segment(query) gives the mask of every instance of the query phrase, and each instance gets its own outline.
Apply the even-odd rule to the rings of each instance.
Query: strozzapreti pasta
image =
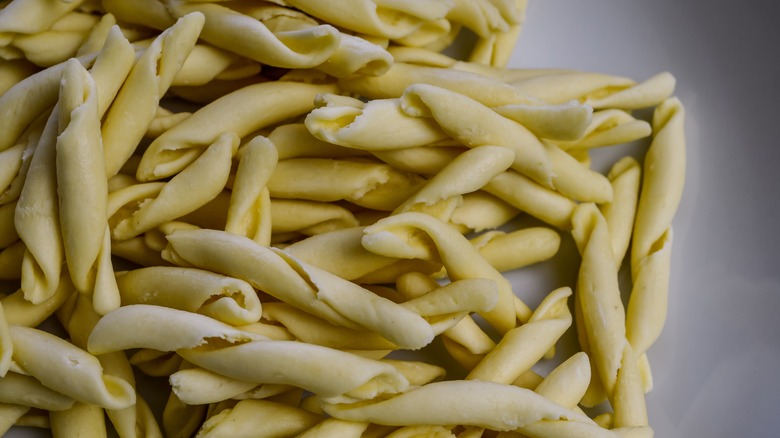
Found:
[[[675,78],[665,71],[637,80],[603,72],[506,68],[525,18],[526,0],[342,0],[228,1],[181,0],[105,1],[10,0],[0,10],[0,279],[10,287],[0,292],[0,434],[24,424],[49,429],[55,437],[87,431],[89,436],[170,437],[600,437],[653,436],[644,396],[653,386],[650,348],[664,328],[670,274],[672,223],[685,184],[684,105],[674,96]],[[606,174],[590,166],[600,149],[634,142],[632,154],[609,164]],[[477,39],[471,53],[459,61],[441,52],[466,31]],[[552,291],[513,278],[538,263],[537,275],[556,275]],[[568,273],[557,271],[566,257],[577,261]],[[631,279],[629,291],[618,280],[623,269]],[[643,120],[640,109],[653,109],[652,120]],[[576,254],[564,254],[569,240]]]

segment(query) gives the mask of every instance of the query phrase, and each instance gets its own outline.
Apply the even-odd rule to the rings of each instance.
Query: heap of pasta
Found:
[[[269,1],[101,0],[10,0],[0,10],[0,272],[7,290],[0,300],[0,431],[16,426],[49,427],[57,437],[85,431],[104,437],[112,428],[121,437],[325,437],[652,437],[644,399],[653,381],[647,351],[659,336],[666,317],[673,219],[682,194],[685,166],[684,109],[674,94],[675,79],[665,71],[641,82],[608,74],[557,69],[506,68],[525,16],[525,0],[275,0]],[[547,291],[516,290],[507,274],[557,257],[568,239],[577,252],[576,281]],[[633,143],[636,153],[615,161],[606,175],[590,166],[596,148]],[[469,55],[462,61],[441,53],[467,32],[477,37]],[[160,413],[150,406],[150,396],[164,399]],[[629,287],[618,281],[622,271],[630,272]],[[653,111],[649,121],[635,115],[637,110]]]

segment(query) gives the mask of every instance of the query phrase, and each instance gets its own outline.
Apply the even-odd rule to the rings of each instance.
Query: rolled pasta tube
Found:
[[[309,111],[313,108],[313,99],[317,94],[336,91],[334,85],[316,85],[291,82],[276,81],[246,86],[214,101],[196,111],[188,118],[156,138],[149,146],[143,155],[136,174],[140,182],[164,178],[175,174],[197,158],[200,151],[206,146],[212,144],[223,132],[235,132],[239,137],[243,137],[266,126],[286,120]]]
[[[164,432],[166,437],[177,438],[189,438],[193,436],[201,425],[205,418],[207,409],[207,405],[188,405],[179,400],[174,392],[170,392],[162,413],[163,420],[162,420]]]
[[[295,436],[322,421],[323,417],[300,408],[265,400],[241,400],[232,408],[223,410],[206,420],[195,437],[236,437],[270,438],[281,436]]]
[[[650,124],[643,120],[636,119],[627,112],[619,109],[606,109],[593,112],[592,118],[589,124],[584,130],[580,138],[569,141],[556,141],[557,145],[563,149],[570,152],[578,150],[607,146],[631,142],[649,136],[652,131]]]
[[[362,438],[364,433],[369,425],[365,422],[358,422],[346,421],[333,418],[327,418],[305,431],[297,435],[296,438],[324,438],[336,436],[344,438]]]
[[[155,138],[159,136],[164,132],[170,129],[174,126],[180,123],[192,114],[188,112],[181,112],[173,113],[161,107],[158,107],[155,117],[151,122],[144,135],[147,138]]]
[[[11,365],[13,350],[13,345],[10,336],[8,320],[5,315],[5,311],[1,301],[0,303],[0,378],[4,377],[7,373]]]
[[[24,242],[20,239],[9,246],[0,250],[0,279],[7,280],[19,280],[21,276],[23,260],[26,252],[26,248]]]
[[[326,347],[292,341],[257,341],[214,350],[198,349],[179,350],[179,354],[186,360],[211,371],[236,379],[259,383],[290,384],[327,398],[334,397],[340,399],[345,395],[349,398],[368,399],[384,394],[396,393],[407,389],[409,381],[392,365]]]
[[[517,209],[506,202],[484,191],[478,191],[462,195],[462,203],[454,209],[449,219],[451,224],[463,228],[467,231],[479,232],[500,227],[508,222],[520,213]]]
[[[652,252],[669,228],[682,196],[685,176],[685,162],[684,109],[678,98],[669,98],[655,109],[652,123],[655,134],[645,157],[643,179],[636,216],[631,254],[632,276],[636,277],[640,261]]]
[[[498,106],[493,108],[498,114],[518,122],[527,128],[538,137],[553,140],[576,140],[581,138],[587,131],[591,124],[593,112],[592,108],[574,101],[570,101],[565,103],[556,105],[537,105],[519,104]]]
[[[366,228],[362,243],[370,251],[387,256],[403,258],[425,258],[432,254],[441,260],[451,280],[474,278],[486,278],[495,281],[498,286],[498,303],[491,311],[480,313],[490,324],[503,333],[515,327],[516,319],[512,304],[514,295],[510,283],[483,258],[464,236],[444,222],[422,213],[408,212],[388,217]],[[424,237],[403,241],[421,233]],[[530,317],[530,310],[524,317]]]
[[[160,34],[139,57],[117,95],[101,126],[106,167],[105,172],[108,177],[114,176],[133,153],[154,118],[160,100],[172,83],[194,46],[204,24],[203,14],[193,13],[181,18],[173,25]]]
[[[314,0],[292,0],[285,3],[323,21],[360,33],[393,39],[400,38],[412,33],[428,22],[444,18],[451,8],[451,4],[428,0],[417,2],[405,0],[399,1],[367,0],[342,0],[326,5]]]
[[[50,425],[53,436],[72,436],[77,435],[86,438],[108,437],[105,419],[104,410],[96,405],[79,402],[76,402],[71,408],[61,411],[54,411],[50,413]]]
[[[572,219],[573,229],[572,233],[582,258],[577,281],[577,291],[582,318],[582,326],[594,369],[598,374],[608,397],[612,399],[617,376],[626,342],[626,318],[618,284],[617,272],[608,229],[605,220],[594,204],[581,204],[575,211]]]
[[[496,113],[486,106],[465,95],[432,85],[416,84],[408,87],[401,98],[401,106],[403,111],[412,116],[432,117],[440,125],[442,129],[456,140],[469,147],[485,145],[503,146],[514,152],[515,157],[512,168],[528,176],[546,187],[553,188],[553,162],[543,144],[529,131],[521,125]],[[453,108],[460,108],[457,112],[450,111]]]
[[[231,325],[244,325],[260,320],[262,308],[254,288],[244,281],[193,268],[169,267],[158,266],[131,270],[118,276],[117,282],[124,305],[139,304],[159,305],[187,311],[200,313]]]
[[[267,137],[257,136],[239,150],[240,158],[231,192],[230,204],[227,211],[225,230],[252,238],[260,243],[268,245],[271,240],[272,220],[270,202],[270,193],[266,187],[267,183],[271,176],[278,161],[278,153],[275,146]]]
[[[129,363],[147,375],[161,377],[169,376],[179,370],[183,362],[180,356],[172,352],[162,352],[157,350],[147,349],[138,349],[129,359]]]
[[[116,18],[108,12],[107,14],[102,15],[94,27],[92,27],[86,38],[79,47],[76,56],[81,56],[100,51],[113,27],[117,25]]]
[[[662,72],[643,82],[622,90],[607,95],[602,97],[596,96],[586,99],[586,103],[596,109],[607,108],[617,108],[629,110],[646,108],[656,106],[672,96],[676,84],[676,80],[672,74],[668,72]]]
[[[299,158],[279,161],[267,185],[272,198],[299,199],[324,202],[346,200],[367,208],[383,210],[393,210],[409,195],[418,188],[423,179],[417,175],[399,171],[388,165],[382,163],[310,158]]]
[[[0,32],[14,32],[28,34],[34,34],[42,32],[48,29],[57,21],[71,11],[79,7],[83,0],[77,0],[69,2],[64,2],[53,0],[37,0],[29,1],[15,0],[5,5],[0,11]]]
[[[630,343],[626,343],[622,358],[622,364],[617,376],[612,404],[614,413],[613,420],[613,427],[619,428],[628,427],[648,427],[648,418],[642,378],[637,364],[638,360]]]
[[[60,280],[54,294],[48,299],[38,304],[33,304],[24,297],[24,291],[20,289],[4,297],[0,301],[5,311],[5,317],[9,324],[28,327],[37,327],[53,314],[76,290],[66,273],[64,273]]]
[[[327,320],[333,324],[356,329],[362,327],[317,298],[318,291],[313,284],[302,277],[300,272],[295,270],[280,253],[246,238],[221,231],[203,229],[201,230],[178,230],[166,236],[170,246],[164,253],[165,258],[178,264],[186,264],[248,281],[252,286],[281,300]],[[267,268],[259,271],[256,266],[264,266]]]
[[[456,59],[431,49],[422,47],[413,47],[398,45],[393,45],[387,48],[388,52],[393,56],[395,62],[433,67],[449,68],[454,66],[458,62]]]
[[[28,142],[21,142],[1,152],[0,153],[0,194],[5,195],[10,189],[12,184],[22,170],[25,161],[29,162],[29,154],[25,160],[25,153],[28,149]],[[7,203],[2,203],[6,205]]]
[[[229,132],[222,135],[189,165],[162,186],[157,196],[137,206],[134,211],[124,212],[125,216],[118,220],[112,230],[112,237],[118,240],[128,239],[169,221],[176,219],[196,210],[221,193],[227,181],[232,163],[232,157],[238,148],[239,140],[235,134]]]
[[[578,352],[573,355],[555,368],[535,387],[534,391],[559,404],[570,409],[575,409],[587,390],[590,381],[591,371],[589,359],[586,353],[582,352]]]
[[[477,35],[482,38],[488,38],[491,34],[499,32],[505,32],[509,30],[509,24],[494,3],[489,0],[467,1],[469,0],[455,0],[452,9],[451,8],[446,17],[453,22],[458,23],[471,30]]]
[[[91,75],[76,60],[70,60],[63,74],[59,103],[59,133],[56,144],[56,174],[59,203],[59,218],[66,263],[73,283],[80,292],[92,294],[100,253],[110,251],[110,247],[104,247],[104,236],[107,231],[107,195],[108,191],[102,149],[96,85]]]
[[[224,72],[233,64],[237,62],[241,59],[237,54],[206,44],[196,44],[185,60],[181,68],[176,74],[171,84],[173,86],[195,86],[207,84]]]
[[[470,372],[466,378],[471,379],[510,384],[523,373],[529,370],[556,344],[558,340],[571,325],[572,317],[567,304],[568,298],[573,293],[569,287],[553,290],[543,301],[528,322],[507,332],[498,343]]]
[[[180,17],[193,12],[202,13],[206,18],[201,38],[213,45],[233,52],[263,64],[284,68],[296,68],[300,69],[311,68],[324,62],[339,48],[340,32],[331,25],[325,24],[304,29],[273,33],[261,20],[216,3],[206,3],[179,1],[175,0],[165,3],[173,15]]]
[[[0,434],[6,434],[30,409],[30,407],[20,405],[4,403],[0,403]]]
[[[559,234],[553,230],[543,227],[534,227],[506,233],[501,231],[489,231],[472,240],[472,244],[476,245],[481,255],[497,270],[501,272],[506,272],[552,258],[559,250],[561,238]]]
[[[15,60],[7,60],[0,64],[0,95],[4,93],[14,85],[29,76],[39,71],[39,68],[25,59],[19,59]]]
[[[11,335],[14,345],[14,360],[27,372],[46,386],[78,401],[95,404],[108,409],[121,409],[133,405],[136,401],[135,390],[126,380],[104,373],[99,360],[87,352],[55,336],[39,330],[20,326],[11,326]]]
[[[249,342],[253,340],[265,340],[265,337],[241,330],[206,316],[190,312],[158,306],[142,304],[122,306],[102,317],[97,323],[89,336],[88,350],[94,354],[101,354],[134,348],[149,348],[161,351],[174,351],[199,347],[207,348],[212,343],[229,345]],[[158,333],[168,333],[164,338]]]
[[[446,285],[437,288],[419,297],[406,301],[402,305],[406,308],[422,316],[432,316],[466,312],[486,312],[494,308],[498,299],[498,291],[495,282],[491,280],[474,278],[454,281]]]
[[[164,30],[175,24],[175,19],[168,10],[164,2],[157,0],[139,0],[129,3],[122,0],[101,0],[101,3],[106,12],[113,15],[121,22],[131,23],[159,30]]]
[[[552,143],[546,141],[544,145],[553,165],[553,174],[552,183],[555,190],[577,201],[602,203],[612,201],[613,194],[609,179],[600,173],[590,169]]]
[[[11,202],[11,203],[0,205],[0,248],[6,248],[19,240],[19,237],[14,224],[14,218],[16,206],[16,202]]]
[[[24,58],[43,68],[55,65],[75,56],[80,46],[88,35],[88,28],[80,29],[49,30],[33,35],[25,35],[17,34],[10,45],[5,50],[16,50]],[[92,20],[98,21],[90,15],[85,15]]]
[[[439,425],[415,425],[413,426],[405,426],[395,430],[386,436],[386,438],[407,438],[423,436],[433,438],[455,438],[456,436],[451,432],[450,428]]]
[[[17,373],[11,371],[5,374],[0,380],[0,402],[16,405],[42,409],[50,411],[58,411],[70,408],[74,403],[74,399],[44,385],[34,377]]]
[[[634,80],[628,78],[599,73],[570,71],[563,71],[557,72],[553,71],[549,74],[538,75],[512,82],[511,85],[520,93],[543,101],[549,104],[561,104],[573,100],[583,101],[589,97],[613,90],[625,89],[636,84]]]
[[[379,296],[355,284],[300,260],[281,250],[271,248],[316,290],[317,299],[332,308],[337,312],[355,323],[383,336],[400,347],[415,350],[423,347],[433,340],[434,334],[427,322],[416,313],[385,298]]]
[[[297,158],[305,157],[314,158],[337,158],[349,156],[367,156],[368,152],[343,147],[319,140],[309,132],[304,123],[290,123],[280,125],[273,129],[268,135],[268,139],[275,145],[278,152],[278,159]],[[329,93],[327,96],[336,96]]]
[[[450,145],[443,142],[441,144],[400,149],[383,151],[373,151],[372,153],[375,157],[399,170],[424,175],[435,175],[456,157],[463,152],[466,148],[458,145]]]
[[[270,320],[279,322],[299,341],[341,350],[395,350],[399,347],[376,333],[336,326],[324,320],[283,302],[275,302],[264,305],[264,317]]]
[[[496,79],[472,72],[402,63],[396,61],[385,74],[375,77],[363,76],[339,81],[339,85],[343,90],[372,99],[393,98],[401,97],[406,89],[413,84],[427,84],[444,88],[471,98],[489,107],[513,104],[543,104],[540,100],[530,97],[511,86]]]
[[[495,177],[482,189],[512,206],[557,228],[566,230],[571,228],[570,219],[577,204],[573,201],[560,193],[544,187],[525,176],[515,171],[507,171]]]
[[[398,426],[426,424],[453,424],[477,426],[499,431],[514,430],[536,422],[566,418],[572,420],[581,420],[582,415],[564,408],[529,390],[493,382],[470,380],[457,380],[430,383],[387,399],[370,403],[340,404],[324,403],[323,407],[326,413],[335,418],[351,421],[366,421],[379,424]]]
[[[634,158],[627,156],[617,161],[610,170],[608,176],[612,184],[614,197],[612,201],[599,206],[609,228],[613,251],[618,269],[622,264],[630,242],[636,211],[641,175],[640,165]]]
[[[543,420],[523,427],[518,430],[523,435],[532,438],[545,438],[574,436],[586,438],[617,438],[619,435],[611,430],[603,428],[590,421],[579,421],[557,420],[547,421]]]
[[[271,229],[273,233],[282,233],[297,232],[307,236],[313,236],[358,226],[358,222],[354,215],[347,209],[338,205],[322,202],[291,199],[278,199],[271,199]]]
[[[447,134],[443,132],[433,120],[424,118],[412,117],[403,112],[398,99],[373,99],[360,108],[349,106],[324,106],[313,110],[306,116],[305,124],[310,133],[320,140],[351,148],[370,150],[387,150],[402,149],[418,146],[425,146],[448,138]]]
[[[255,388],[258,384],[229,378],[201,368],[187,368],[178,371],[170,376],[169,380],[172,390],[181,401],[190,405],[196,405],[214,403],[232,398]]]
[[[14,219],[18,234],[26,247],[25,255],[22,261],[21,284],[26,299],[34,304],[38,304],[50,298],[56,292],[65,257],[59,222],[59,211],[56,175],[56,141],[59,112],[56,106],[49,118],[33,155],[17,204]]]
[[[445,377],[446,373],[445,369],[439,366],[429,364],[425,362],[408,360],[404,360],[382,359],[382,362],[391,364],[405,376],[411,385],[420,386],[434,381],[438,381]]]
[[[468,61],[496,67],[504,67],[508,64],[516,44],[522,28],[520,25],[511,25],[508,31],[502,32],[495,32],[484,38],[478,38],[469,54]]]
[[[419,211],[426,212],[430,211],[443,202],[480,189],[498,174],[508,169],[514,161],[515,155],[511,150],[498,146],[480,146],[468,150],[459,155],[442,170],[426,182],[424,186],[396,209],[394,213],[410,211]],[[439,218],[443,220],[449,220],[451,216],[451,211]]]

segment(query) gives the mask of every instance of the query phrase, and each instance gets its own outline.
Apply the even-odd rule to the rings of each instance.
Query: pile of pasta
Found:
[[[685,168],[684,109],[674,94],[675,78],[665,71],[642,81],[603,73],[506,67],[525,18],[524,0],[279,0],[267,1],[101,0],[10,0],[0,10],[0,273],[7,290],[0,302],[0,430],[26,426],[50,428],[55,436],[104,436],[113,429],[120,437],[325,437],[650,437],[645,397],[653,383],[647,352],[660,335],[666,317],[673,219],[682,194]],[[577,281],[551,291],[517,291],[505,274],[556,257],[563,239],[573,239],[578,253]],[[603,174],[590,166],[593,149],[636,142],[642,157],[624,156]],[[466,34],[475,42],[463,60],[443,53]],[[622,300],[619,274],[630,271],[628,299]],[[575,332],[577,351],[561,347],[562,337]],[[534,309],[525,302],[539,292],[545,295]],[[159,413],[149,394],[163,394]]]

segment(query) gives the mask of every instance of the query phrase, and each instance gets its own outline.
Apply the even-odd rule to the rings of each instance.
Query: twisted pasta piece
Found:
[[[72,11],[61,17],[47,29],[41,32],[33,34],[10,34],[8,43],[2,48],[6,52],[5,57],[14,58],[22,57],[41,67],[48,67],[63,62],[77,54],[79,48],[99,19],[91,14]]]
[[[323,417],[300,408],[277,402],[250,399],[238,401],[234,407],[220,411],[205,421],[195,437],[247,437],[268,438],[282,436],[295,436],[322,421]]]
[[[68,409],[61,411],[53,411],[50,415],[50,425],[53,436],[72,436],[78,434],[87,437],[102,437],[107,436],[107,429],[105,421],[104,410],[96,405],[77,402]]]
[[[58,411],[70,408],[74,403],[74,399],[46,386],[34,377],[10,371],[0,378],[0,403],[43,409],[51,411]]]
[[[609,229],[614,254],[617,268],[621,266],[631,240],[641,177],[641,172],[639,163],[631,157],[624,157],[615,163],[610,170],[608,176],[613,185],[614,201],[599,206]]]
[[[537,137],[554,140],[577,140],[587,133],[592,123],[593,108],[573,101],[561,104],[555,105],[542,105],[512,104],[493,107],[494,111],[503,116],[516,121],[526,127]]]
[[[510,84],[515,88],[517,93],[521,93],[532,98],[539,99],[549,104],[562,104],[573,100],[586,101],[588,97],[612,92],[636,85],[635,81],[629,78],[593,72],[565,71],[554,71],[544,71],[511,81]]]
[[[34,34],[42,32],[48,29],[56,22],[70,12],[79,7],[84,0],[76,0],[69,2],[63,2],[47,0],[36,0],[30,1],[14,0],[4,6],[0,11],[0,32],[13,32],[27,34]]]
[[[668,72],[662,72],[652,77],[641,83],[619,91],[603,96],[594,96],[588,98],[584,101],[595,109],[608,108],[618,108],[628,110],[646,108],[656,106],[672,96],[676,83],[676,79]]]
[[[593,112],[592,118],[579,137],[568,141],[556,141],[556,145],[569,152],[582,149],[586,149],[619,144],[630,142],[649,136],[652,131],[650,124],[643,120],[636,119],[627,112],[619,109],[606,109]]]

